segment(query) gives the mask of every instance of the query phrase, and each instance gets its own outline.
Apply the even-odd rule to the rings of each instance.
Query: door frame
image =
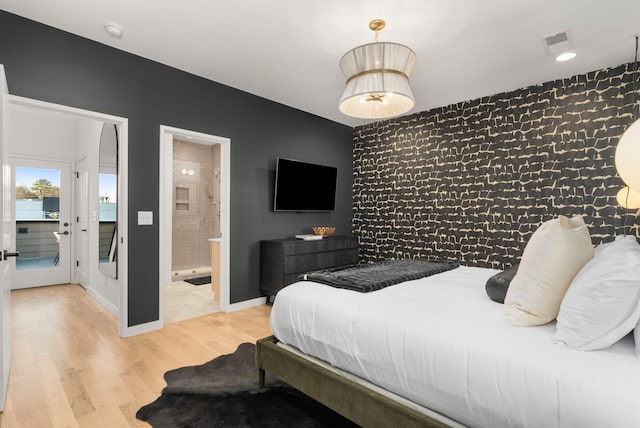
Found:
[[[83,218],[84,227],[78,221],[74,222],[74,228],[75,236],[73,240],[75,252],[74,260],[78,260],[78,264],[73,269],[73,273],[72,278],[80,284],[85,290],[89,288],[90,273],[89,253],[88,242],[90,238],[88,231],[89,215],[89,206],[88,198],[89,194],[88,163],[88,154],[75,161],[76,177],[74,181],[74,212],[76,219]],[[80,165],[84,166],[81,171]],[[80,217],[81,211],[84,211]]]
[[[118,333],[122,338],[136,334],[138,330],[128,326],[128,197],[127,193],[128,171],[128,119],[126,118],[67,106],[14,95],[7,95],[7,105],[15,105],[64,113],[99,121],[112,123],[119,127],[119,146],[118,169],[119,173],[118,188],[118,217],[119,241],[118,280],[120,287],[119,307],[117,311],[118,325]]]
[[[230,303],[230,220],[231,216],[230,201],[230,169],[231,139],[178,128],[160,125],[160,178],[159,201],[159,228],[160,232],[159,241],[159,317],[161,325],[164,325],[164,311],[163,286],[171,282],[172,223],[173,219],[172,200],[173,191],[172,186],[173,178],[173,141],[176,137],[191,142],[207,145],[220,144],[221,164],[221,209],[220,230],[221,234],[220,243],[220,311],[225,312],[232,310]]]

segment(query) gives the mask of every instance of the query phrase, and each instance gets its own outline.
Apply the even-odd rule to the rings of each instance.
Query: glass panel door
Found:
[[[69,187],[70,165],[66,163],[20,159],[14,162],[16,236],[16,249],[19,254],[16,260],[14,288],[23,288],[64,283],[70,282],[70,240]]]
[[[12,210],[10,209],[11,203],[12,186],[9,174],[8,142],[6,137],[8,133],[8,120],[7,101],[8,89],[3,66],[0,63],[0,190],[0,239],[2,243],[0,251],[7,251],[13,253],[11,234],[13,222]],[[11,282],[9,266],[12,262],[4,256],[0,263],[0,412],[4,411],[11,360],[11,342],[10,338],[11,330]]]

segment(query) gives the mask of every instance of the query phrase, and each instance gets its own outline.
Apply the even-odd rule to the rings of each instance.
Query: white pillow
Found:
[[[640,321],[639,321],[634,330],[635,352],[636,356],[640,357]]]
[[[633,332],[635,345],[635,350],[636,356],[640,358],[640,318],[638,322],[638,323],[635,327]],[[640,301],[639,304],[640,306]]]
[[[598,256],[600,253],[604,251],[611,246],[614,245],[615,240],[605,243],[603,243],[594,248],[594,257]],[[616,238],[616,239],[621,236],[621,235],[617,237]]]
[[[513,326],[533,326],[545,324],[556,318],[563,297],[573,278],[593,255],[593,247],[588,230],[581,216],[571,218],[561,217],[545,222],[534,232],[524,250],[517,273],[511,282],[505,298],[505,315],[508,323]]]
[[[575,277],[565,295],[557,319],[557,330],[554,336],[554,341],[563,343],[572,348],[585,351],[601,349],[611,346],[634,329],[640,320],[640,247],[634,236],[618,236],[614,242],[600,246],[593,259],[589,261]]]

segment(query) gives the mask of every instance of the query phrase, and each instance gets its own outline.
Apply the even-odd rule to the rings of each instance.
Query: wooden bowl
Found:
[[[322,227],[313,227],[313,230],[314,234],[323,236],[324,237],[328,237],[333,235],[335,231],[335,227],[328,227],[324,226]]]

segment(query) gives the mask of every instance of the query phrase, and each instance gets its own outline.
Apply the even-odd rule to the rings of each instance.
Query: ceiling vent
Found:
[[[556,34],[550,35],[543,38],[543,42],[547,55],[552,56],[556,56],[561,53],[573,50],[572,44],[569,38],[569,34],[567,31],[563,31]]]

